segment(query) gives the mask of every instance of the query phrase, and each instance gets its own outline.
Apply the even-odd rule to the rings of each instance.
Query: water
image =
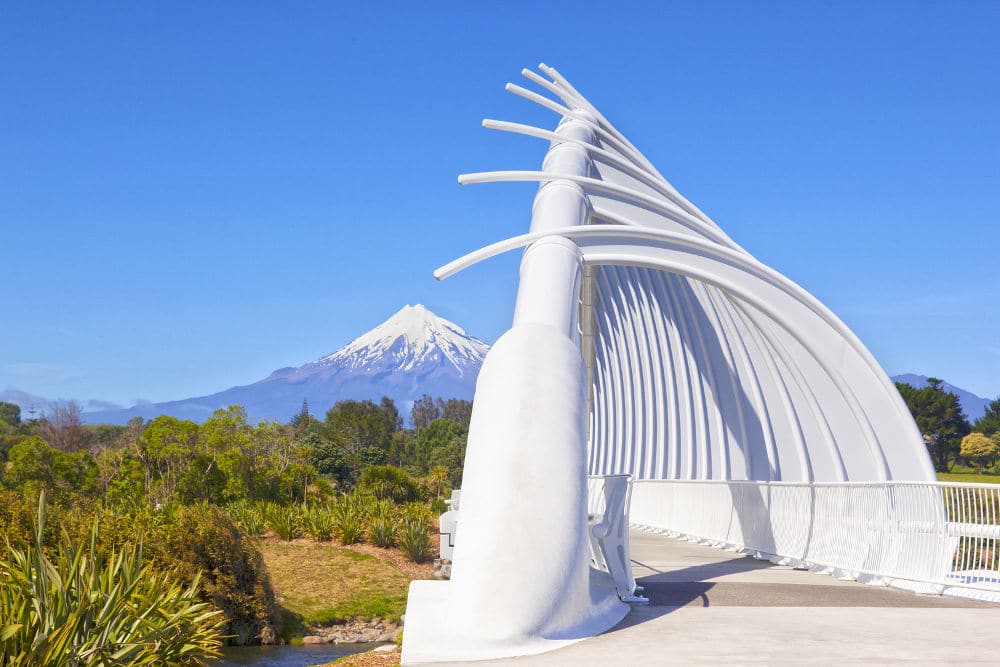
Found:
[[[223,658],[213,663],[211,667],[308,667],[313,665],[324,664],[337,658],[370,650],[376,646],[372,644],[321,644],[313,645],[293,646],[289,645],[273,646],[229,647],[223,648]]]

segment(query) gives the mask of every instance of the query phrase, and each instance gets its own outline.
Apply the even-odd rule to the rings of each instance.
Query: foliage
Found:
[[[52,447],[44,440],[36,435],[22,440],[8,451],[9,463],[6,470],[5,477],[12,485],[19,486],[27,483],[60,492],[73,491],[91,492],[95,489],[98,473],[97,464],[87,452],[68,453]]]
[[[399,542],[401,549],[410,560],[417,564],[426,560],[430,552],[431,542],[430,533],[430,522],[424,514],[410,511],[405,513],[402,519]]]
[[[234,636],[233,643],[273,643],[280,628],[275,615],[274,595],[260,551],[255,542],[247,539],[220,508],[206,504],[191,506],[178,506],[172,516],[164,517],[163,538],[154,541],[151,534],[145,542],[160,549],[154,559],[176,567],[185,582],[194,578],[198,571],[202,571],[205,596],[229,619],[225,634]],[[141,534],[138,528],[132,530],[133,535]]]
[[[379,500],[372,503],[369,507],[369,539],[374,545],[384,548],[389,548],[395,545],[399,519],[396,505],[388,500]]]
[[[12,426],[18,426],[21,422],[21,409],[17,404],[0,401],[0,421],[4,422]]]
[[[393,433],[401,427],[402,421],[392,400],[384,396],[378,405],[370,400],[358,401],[346,400],[337,402],[326,414],[326,429],[328,433],[333,432],[340,438],[346,451],[352,455],[367,447],[388,451]]]
[[[334,525],[333,533],[341,543],[347,545],[359,542],[364,537],[366,514],[364,500],[361,496],[342,495],[332,507],[331,511]]]
[[[990,402],[982,416],[976,420],[972,427],[973,431],[979,432],[991,436],[1000,434],[1000,397]]]
[[[332,538],[334,530],[334,519],[333,514],[329,506],[310,506],[304,510],[303,515],[306,528],[311,537],[319,541],[328,541]]]
[[[229,505],[226,509],[233,522],[244,532],[248,535],[253,536],[259,536],[263,534],[266,525],[263,508],[260,504],[245,500],[241,500]]]
[[[265,509],[265,515],[267,526],[278,536],[287,542],[300,537],[303,531],[302,518],[297,506],[280,505],[270,502]]]
[[[458,423],[467,431],[471,420],[472,402],[459,399],[451,399],[445,400],[441,398],[435,399],[425,394],[414,402],[411,412],[411,426],[418,432],[427,427],[435,420],[443,418]]]
[[[105,558],[97,553],[98,529],[96,523],[91,531],[89,548],[64,542],[51,558],[42,549],[47,510],[44,493],[40,497],[33,543],[19,549],[6,541],[6,556],[0,560],[0,663],[11,667],[34,665],[54,666],[88,664],[109,666],[202,664],[219,655],[221,615],[199,600],[199,578],[196,574],[189,585],[179,584],[175,574],[142,562],[141,549],[129,544]]]
[[[364,470],[358,483],[358,490],[362,492],[369,492],[377,498],[382,499],[388,499],[398,502],[411,502],[417,500],[420,496],[420,490],[416,482],[402,469],[388,465],[378,465],[369,467]]]
[[[1000,451],[996,440],[982,433],[973,432],[967,435],[962,439],[961,444],[960,455],[964,458],[976,462],[978,466],[979,472],[981,474],[985,465],[994,459]]]
[[[940,472],[946,472],[952,464],[955,456],[959,454],[961,439],[970,432],[970,427],[960,405],[958,396],[943,389],[941,380],[934,378],[928,378],[926,387],[918,389],[904,383],[895,383],[924,438],[936,470]]]
[[[45,489],[51,499],[48,515],[54,530],[45,533],[46,548],[56,553],[59,530],[77,542],[85,541],[95,521],[102,526],[94,548],[102,559],[141,542],[144,565],[175,575],[178,585],[189,586],[200,573],[200,597],[224,612],[236,643],[271,642],[280,630],[273,594],[255,537],[268,529],[288,540],[306,533],[323,542],[333,536],[346,545],[365,540],[386,547],[403,542],[404,523],[431,525],[428,507],[414,502],[422,498],[438,499],[461,480],[469,402],[430,400],[435,416],[417,430],[403,430],[398,410],[388,397],[378,401],[341,401],[331,408],[322,422],[310,414],[308,404],[288,425],[267,421],[252,425],[239,405],[217,411],[201,424],[162,415],[148,422],[136,417],[125,426],[81,425],[73,405],[54,406],[39,419],[21,420],[18,406],[0,403],[0,531],[16,547],[31,544],[33,508],[27,500]],[[409,543],[418,558],[426,558],[431,538],[412,528]],[[396,503],[409,503],[405,522]]]

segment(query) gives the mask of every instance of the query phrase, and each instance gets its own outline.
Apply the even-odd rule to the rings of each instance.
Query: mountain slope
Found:
[[[991,399],[984,398],[943,381],[942,385],[945,390],[956,394],[966,416],[971,423],[983,415]],[[917,388],[926,387],[928,376],[907,373],[894,376],[890,379],[896,382],[905,383]]]
[[[92,423],[123,423],[135,416],[150,418],[163,413],[200,422],[217,409],[235,404],[244,405],[251,420],[268,419],[287,420],[300,410],[304,398],[319,415],[340,399],[378,399],[383,395],[391,396],[399,405],[410,402],[424,394],[449,398],[472,399],[478,373],[489,346],[482,341],[470,336],[462,328],[419,305],[406,306],[383,323],[331,354],[301,366],[280,369],[256,383],[235,387],[207,396],[161,403],[138,405],[128,409],[85,413],[85,418]]]

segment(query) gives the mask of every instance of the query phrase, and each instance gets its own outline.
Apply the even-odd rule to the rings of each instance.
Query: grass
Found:
[[[972,470],[966,471],[962,471],[958,469],[954,469],[951,473],[937,473],[939,481],[973,483],[1000,484],[1000,473],[985,472],[980,474]]]
[[[404,610],[410,579],[391,563],[371,555],[331,544],[300,541],[290,543],[264,539],[260,546],[278,602],[283,611],[285,639],[303,634],[307,625],[327,625],[357,619],[385,618],[398,623]]]

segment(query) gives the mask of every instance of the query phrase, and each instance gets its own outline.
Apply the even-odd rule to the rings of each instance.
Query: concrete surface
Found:
[[[635,607],[625,621],[606,633],[553,652],[521,658],[450,665],[561,665],[584,666],[695,664],[1000,664],[1000,647],[995,640],[1000,624],[1000,606],[958,599],[927,596],[846,581],[740,556],[714,548],[635,531],[631,543],[634,573],[652,601],[649,607]]]

